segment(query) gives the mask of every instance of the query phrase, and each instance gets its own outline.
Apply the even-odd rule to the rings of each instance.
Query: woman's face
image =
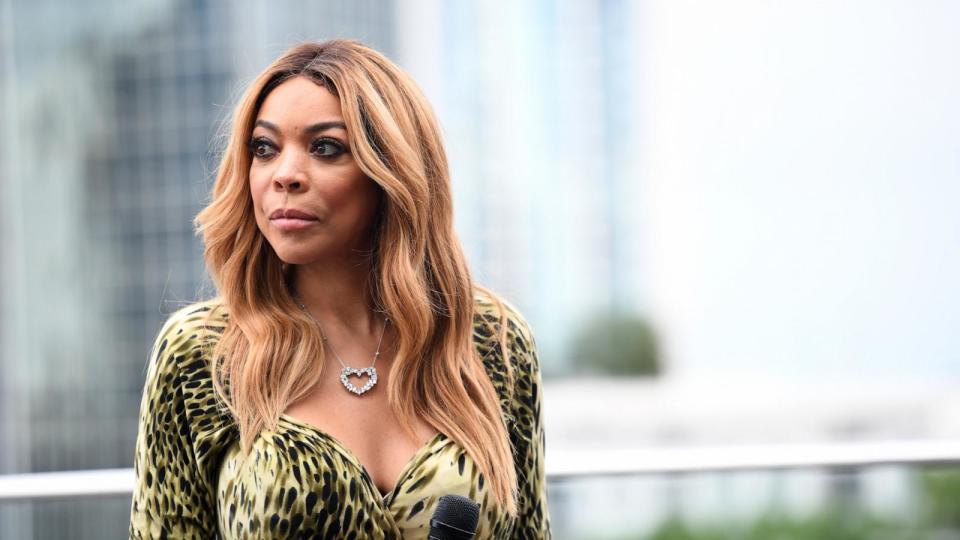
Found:
[[[262,104],[255,122],[250,144],[252,159],[249,174],[251,195],[258,227],[281,260],[289,264],[306,264],[338,257],[350,257],[357,250],[368,250],[381,189],[361,171],[351,152],[338,98],[324,87],[304,77],[297,76],[282,83],[270,92]]]

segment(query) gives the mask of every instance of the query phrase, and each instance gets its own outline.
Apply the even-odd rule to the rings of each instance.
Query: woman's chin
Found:
[[[274,252],[281,261],[288,265],[308,265],[326,261],[353,260],[358,259],[358,253],[362,251],[370,251],[369,246],[364,250],[348,249],[322,242],[318,242],[309,246],[304,243],[278,242],[277,245],[271,244]]]
[[[284,250],[274,250],[280,260],[284,263],[290,265],[303,265],[313,263],[323,259],[323,255],[313,251],[309,252],[304,250],[294,249]]]

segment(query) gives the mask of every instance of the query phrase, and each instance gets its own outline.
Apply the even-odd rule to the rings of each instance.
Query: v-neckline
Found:
[[[397,492],[409,476],[414,465],[418,463],[422,455],[433,448],[438,441],[447,440],[446,436],[439,431],[425,443],[416,450],[401,469],[392,488],[385,495],[381,492],[367,469],[353,451],[335,437],[310,423],[282,413],[279,418],[296,427],[315,433],[325,439],[350,462],[361,471],[369,483],[372,490],[379,495],[382,503],[388,507],[394,499]]]

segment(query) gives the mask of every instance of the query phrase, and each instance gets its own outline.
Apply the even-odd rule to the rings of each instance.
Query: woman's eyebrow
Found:
[[[346,126],[344,122],[340,121],[324,121],[326,122],[321,122],[308,126],[303,130],[307,133],[315,133],[337,128],[342,129],[346,131]]]
[[[324,121],[307,126],[304,130],[305,133],[311,134],[337,128],[346,130],[345,122],[340,121]],[[257,120],[254,127],[258,126],[267,129],[276,133],[280,132],[279,128],[274,124],[265,120]]]

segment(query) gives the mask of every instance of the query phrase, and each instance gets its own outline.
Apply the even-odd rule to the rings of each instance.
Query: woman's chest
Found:
[[[431,516],[440,497],[447,494],[462,494],[482,504],[477,538],[508,538],[512,522],[493,502],[483,478],[468,455],[453,442],[440,433],[418,449],[398,474],[394,488],[383,495],[352,451],[316,428],[288,416],[282,416],[276,432],[264,431],[256,441],[250,454],[244,459],[237,443],[229,447],[219,468],[217,483],[218,518],[222,537],[226,539],[255,538],[310,538],[316,536],[347,539],[355,531],[358,538],[426,538]]]
[[[385,389],[377,388],[372,392],[359,396],[347,393],[343,389],[326,385],[289,407],[283,415],[287,420],[324,434],[344,447],[360,464],[370,477],[377,489],[384,495],[393,490],[400,474],[416,453],[432,440],[439,431],[422,419],[414,420],[411,434],[403,428],[387,402]]]

